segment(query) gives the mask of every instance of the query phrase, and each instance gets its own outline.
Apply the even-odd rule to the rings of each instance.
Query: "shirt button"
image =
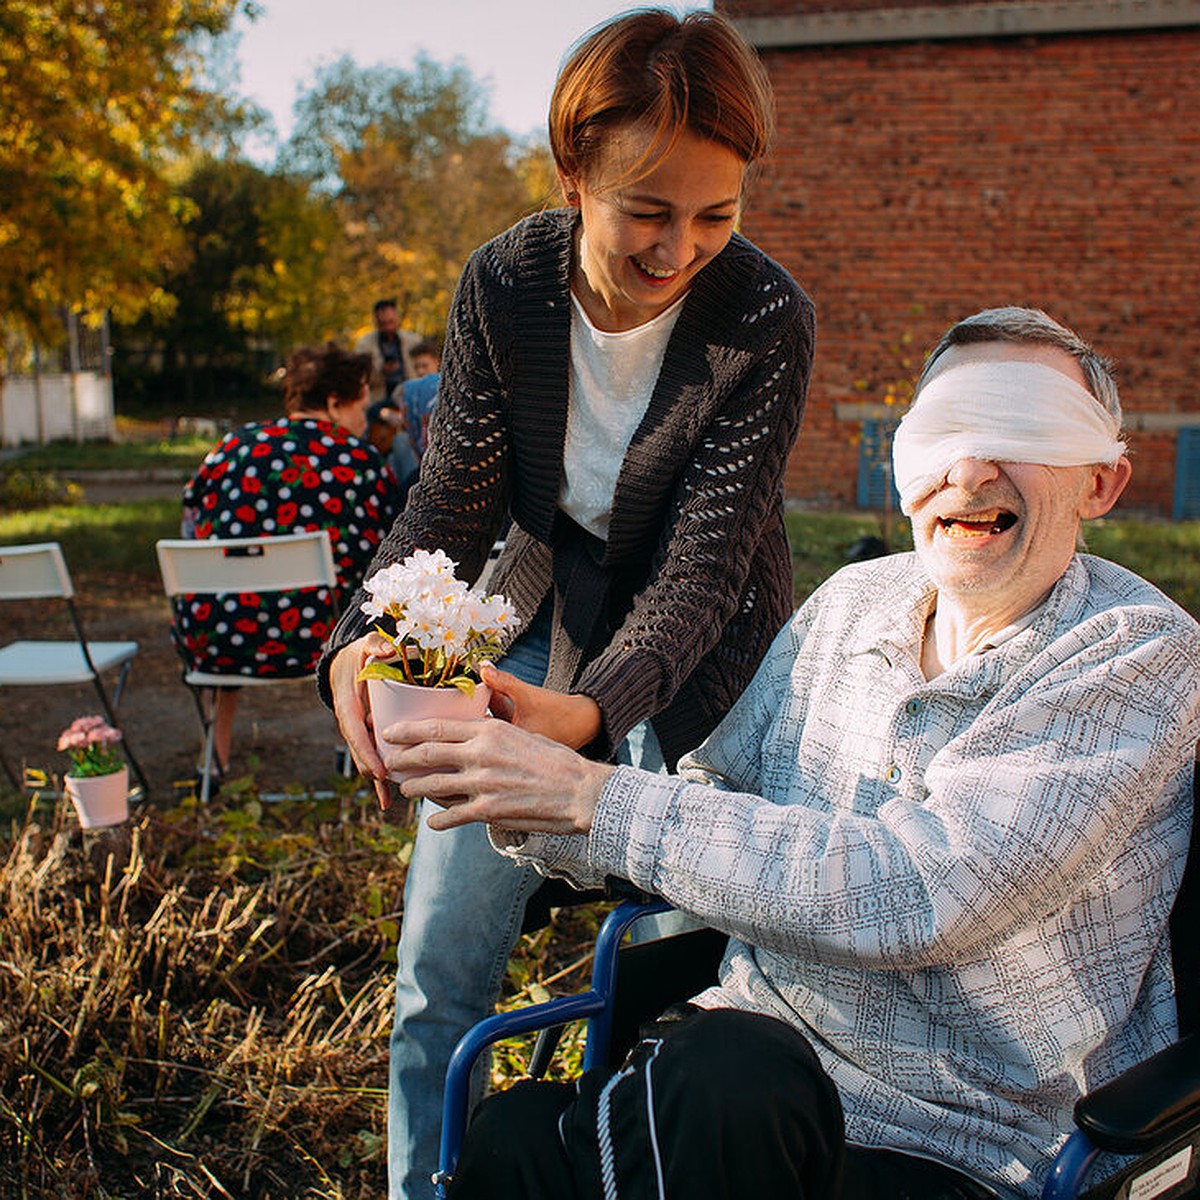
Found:
[[[897,766],[893,764],[888,770],[885,777],[886,782],[893,784],[897,783],[901,780],[902,773],[901,769]]]
[[[905,703],[905,712],[911,716],[918,714],[924,707],[923,703],[920,699],[912,698]]]

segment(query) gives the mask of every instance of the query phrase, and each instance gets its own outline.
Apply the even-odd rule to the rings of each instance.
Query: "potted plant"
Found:
[[[69,755],[72,765],[64,780],[66,793],[71,799],[84,829],[121,824],[128,816],[128,768],[120,748],[122,733],[97,715],[78,717],[58,738],[57,748]]]
[[[366,681],[377,746],[382,756],[388,747],[379,732],[397,721],[434,716],[484,717],[491,692],[478,678],[479,663],[499,657],[508,634],[521,624],[511,603],[504,596],[488,595],[470,588],[454,576],[456,564],[441,551],[416,551],[402,562],[376,573],[363,584],[370,598],[360,607],[375,620],[388,619],[395,629],[391,630],[377,623],[376,631],[393,645],[395,656],[370,662],[360,672],[358,678]],[[409,776],[398,771],[389,777],[399,782]]]

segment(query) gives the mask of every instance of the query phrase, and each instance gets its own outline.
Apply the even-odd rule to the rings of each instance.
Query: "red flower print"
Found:
[[[296,482],[300,477],[300,472],[298,468],[294,467],[289,467],[280,472],[279,477],[281,482],[290,484]]]
[[[323,501],[324,508],[329,512],[335,514],[341,513],[343,509],[343,504],[341,498],[334,496],[327,496]]]
[[[197,621],[204,622],[208,620],[211,615],[213,605],[209,602],[201,602],[194,605],[193,610],[193,615]]]
[[[343,465],[336,465],[330,470],[335,480],[345,483],[353,482],[356,477],[357,472],[351,467]]]
[[[287,653],[287,645],[280,641],[269,640],[262,643],[260,648],[261,653],[268,656],[276,656]]]
[[[295,521],[298,514],[298,506],[293,502],[286,502],[281,504],[277,512],[277,518],[278,524],[282,527],[291,526]]]
[[[284,631],[289,632],[294,630],[298,627],[300,620],[300,614],[298,610],[294,608],[290,608],[282,611],[279,615],[279,622],[280,626]]]
[[[238,597],[239,604],[244,608],[251,608],[258,609],[262,604],[262,599],[259,593],[241,593]]]
[[[262,487],[261,480],[256,476],[248,476],[242,479],[242,487],[244,491],[256,495],[261,493]]]
[[[273,451],[273,447],[267,442],[259,442],[251,449],[251,456],[254,458],[261,458],[270,456]]]
[[[316,489],[320,484],[320,476],[316,471],[311,469],[304,472],[301,477],[302,486],[309,489]]]
[[[234,624],[234,628],[240,633],[249,635],[255,633],[257,628],[257,624],[255,620],[250,618],[239,618]]]
[[[241,505],[235,511],[235,515],[238,520],[245,522],[253,521],[256,515],[256,511],[252,505]]]

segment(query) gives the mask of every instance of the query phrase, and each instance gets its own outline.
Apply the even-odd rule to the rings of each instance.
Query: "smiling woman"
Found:
[[[701,741],[741,692],[792,606],[792,571],[782,512],[782,473],[799,427],[813,351],[812,303],[789,275],[733,230],[749,171],[767,150],[774,120],[763,66],[728,20],[642,8],[587,33],[566,58],[551,101],[549,135],[566,204],[519,223],[474,253],[463,274],[449,317],[438,399],[419,480],[373,566],[375,571],[420,549],[445,551],[467,581],[477,578],[501,529],[510,523],[488,586],[513,600],[523,624],[499,671],[489,674],[494,712],[603,761],[619,756],[656,768]],[[447,1059],[462,1030],[489,1010],[538,876],[496,858],[478,828],[429,833],[419,833],[406,891],[392,1060],[391,1196],[424,1196],[436,1159],[441,1087]],[[389,803],[388,769],[374,744],[358,674],[373,646],[363,614],[353,604],[336,631],[322,668],[323,686],[355,759]]]

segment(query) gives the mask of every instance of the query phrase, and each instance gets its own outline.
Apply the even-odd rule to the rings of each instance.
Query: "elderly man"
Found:
[[[1161,592],[1119,566],[1075,551],[1081,521],[1108,512],[1130,476],[1109,367],[1074,334],[1035,309],[987,310],[952,328],[931,356],[895,441],[895,475],[916,551],[846,567],[824,584],[782,630],[747,691],[707,741],[667,777],[593,762],[499,721],[394,725],[388,766],[434,772],[403,787],[440,802],[430,826],[487,821],[496,848],[583,883],[618,874],[730,934],[719,983],[661,1022],[614,1076],[593,1072],[577,1085],[527,1084],[483,1103],[469,1137],[451,1197],[961,1197],[1037,1195],[1078,1097],[1176,1038],[1168,920],[1189,845],[1193,759],[1200,728],[1200,628]],[[520,705],[520,686],[488,673]]]

